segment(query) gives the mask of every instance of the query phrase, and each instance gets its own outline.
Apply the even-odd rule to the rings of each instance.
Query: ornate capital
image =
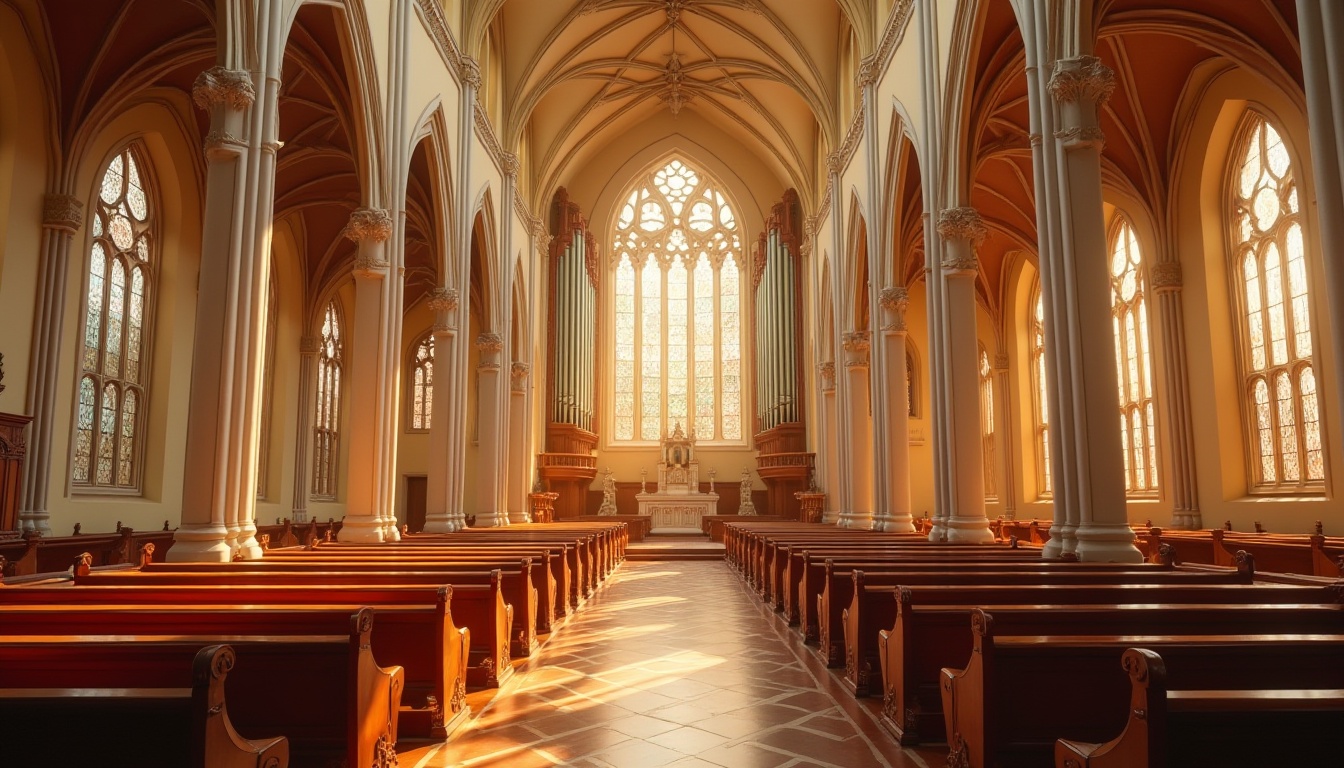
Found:
[[[843,335],[843,347],[847,354],[845,362],[845,367],[850,369],[868,366],[871,343],[870,334],[867,330],[848,332]]]
[[[61,194],[46,194],[43,200],[43,226],[47,228],[73,232],[82,224],[83,203],[74,196]]]
[[[318,354],[321,348],[322,340],[319,336],[309,335],[303,335],[299,340],[301,356],[314,356]]]
[[[530,365],[526,363],[516,361],[512,363],[510,371],[511,377],[511,387],[513,392],[524,392],[526,388],[526,380],[530,372]]]
[[[202,72],[196,79],[192,88],[193,101],[203,111],[221,105],[240,111],[249,107],[255,101],[255,92],[250,74],[245,71],[228,69],[221,66],[216,66]]]
[[[549,247],[553,239],[552,235],[545,233],[540,233],[535,236],[535,240],[538,256],[544,259],[549,256]]]
[[[458,72],[459,78],[463,84],[475,90],[479,90],[482,83],[482,78],[479,63],[473,58],[469,56],[463,55],[459,60]]]
[[[381,277],[390,266],[389,262],[379,259],[367,254],[361,254],[356,256],[353,263],[352,270],[356,277]]]
[[[987,234],[987,230],[980,215],[974,207],[959,207],[941,210],[937,224],[937,232],[944,240],[966,240],[974,247],[978,247],[984,240]]]
[[[843,171],[844,167],[844,157],[839,151],[828,153],[826,160],[827,168],[830,174],[839,177]]]
[[[835,387],[835,381],[836,371],[834,362],[827,362],[819,365],[818,370],[821,380],[821,385],[820,387],[822,391],[833,391]]]
[[[1092,143],[1104,145],[1104,133],[1100,127],[1094,126],[1078,126],[1071,128],[1056,131],[1054,135],[1058,139],[1071,144]]]
[[[1075,58],[1055,61],[1055,68],[1049,82],[1049,88],[1056,101],[1063,103],[1072,102],[1091,102],[1099,106],[1107,100],[1116,87],[1116,79],[1113,71],[1094,56],[1083,56]]]
[[[475,343],[477,348],[483,355],[488,354],[497,354],[502,351],[504,344],[503,338],[498,333],[490,332],[484,332],[478,336]]]
[[[997,352],[992,363],[995,370],[1007,370],[1009,367],[1009,355],[1005,352]]]
[[[459,306],[459,296],[456,288],[446,287],[437,287],[429,291],[427,305],[430,310],[439,313],[451,313],[457,310]]]
[[[356,208],[351,214],[348,222],[342,233],[348,239],[356,243],[364,241],[385,242],[392,234],[392,219],[387,210],[374,208]]]
[[[897,286],[884,288],[879,295],[879,304],[886,315],[886,321],[885,329],[900,332],[906,330],[905,314],[909,303],[909,297],[907,288]]]
[[[856,84],[861,88],[865,88],[876,83],[880,73],[879,66],[879,58],[875,55],[869,55],[861,60],[856,76]]]
[[[207,155],[230,150],[236,152],[246,147],[246,142],[226,131],[210,131],[203,141],[203,147]]]
[[[1151,266],[1149,272],[1150,283],[1155,292],[1172,291],[1180,290],[1183,286],[1183,274],[1181,264],[1177,262],[1161,262]]]
[[[512,177],[517,177],[520,166],[520,161],[518,155],[510,152],[502,152],[500,158],[502,171],[505,176]]]

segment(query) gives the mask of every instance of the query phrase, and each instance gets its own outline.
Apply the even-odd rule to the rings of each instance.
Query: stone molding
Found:
[[[46,194],[43,201],[43,227],[51,229],[55,229],[73,233],[81,226],[83,219],[83,203],[77,198],[71,195],[59,194]]]
[[[217,106],[224,106],[239,111],[247,109],[255,101],[255,92],[250,73],[240,70],[231,70],[221,66],[216,66],[203,71],[195,80],[192,87],[193,102],[202,110],[208,110]]]
[[[903,332],[907,330],[905,314],[909,303],[909,296],[907,288],[898,286],[892,287],[883,288],[879,295],[879,304],[886,315],[886,324],[883,329],[899,332]]]
[[[512,363],[510,371],[511,377],[511,388],[513,392],[521,393],[526,391],[526,380],[530,373],[530,364],[518,361]]]
[[[299,344],[300,354],[304,356],[315,356],[320,352],[322,343],[321,337],[312,335],[305,335],[300,337]]]
[[[387,210],[375,208],[356,208],[351,214],[348,222],[342,233],[347,239],[357,243],[365,241],[380,243],[389,239],[392,233],[393,224],[392,219]]]
[[[517,177],[520,167],[520,160],[517,154],[505,151],[500,155],[502,173],[507,177]]]
[[[473,57],[465,55],[461,55],[458,61],[458,70],[459,80],[462,84],[475,90],[479,90],[482,84],[482,76],[479,64]]]
[[[1096,56],[1081,56],[1076,58],[1056,60],[1048,86],[1055,100],[1062,103],[1073,102],[1091,102],[1099,106],[1109,99],[1116,86],[1115,73]]]
[[[1005,352],[999,352],[994,355],[993,366],[995,370],[1008,370],[1009,366],[1009,355]]]
[[[1180,262],[1162,262],[1152,265],[1149,271],[1149,280],[1155,292],[1172,291],[1180,290],[1183,286],[1183,272]]]

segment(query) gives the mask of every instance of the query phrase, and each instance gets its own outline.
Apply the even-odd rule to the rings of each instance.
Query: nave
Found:
[[[904,767],[936,764],[896,745],[878,726],[871,700],[858,702],[786,625],[745,588],[725,562],[626,561],[582,611],[552,635],[535,659],[522,666],[489,706],[446,745],[400,755],[405,768],[437,768],[449,766],[624,766],[727,767],[783,766]]]

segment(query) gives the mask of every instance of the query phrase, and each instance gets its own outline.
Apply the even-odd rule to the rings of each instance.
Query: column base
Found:
[[[943,542],[947,541],[947,533],[948,529],[943,518],[935,518],[928,535],[928,540],[932,542]]]
[[[531,522],[529,513],[525,511],[519,511],[509,510],[508,517],[509,524],[525,524]]]
[[[201,525],[182,524],[174,534],[174,542],[165,555],[166,562],[217,562],[226,563],[232,560],[233,551],[226,541],[228,532],[226,526],[209,524]]]
[[[476,519],[475,528],[487,528],[506,527],[509,523],[508,512],[495,512],[477,512]]]
[[[1075,552],[1081,562],[1112,562],[1135,563],[1143,562],[1143,555],[1134,545],[1134,534],[1127,524],[1085,524],[1079,526],[1076,533],[1077,541]]]
[[[337,540],[345,542],[368,543],[381,543],[385,541],[382,523],[372,518],[352,518],[348,516],[344,519]]]
[[[293,509],[291,515],[291,521],[295,524],[305,523],[309,522],[306,509]]]
[[[971,517],[967,518],[951,517],[946,522],[947,541],[958,543],[991,544],[996,543],[996,539],[989,527],[989,519],[982,517]]]
[[[18,523],[20,532],[35,531],[39,532],[43,537],[50,537],[53,533],[49,523],[50,516],[48,512],[44,511],[30,511],[28,512],[20,512],[18,516]]]
[[[909,513],[895,515],[879,513],[873,517],[872,530],[880,532],[914,532],[913,517]]]
[[[856,511],[841,512],[836,523],[837,527],[841,528],[857,530],[872,530],[873,519],[871,513]]]
[[[450,513],[444,516],[428,517],[422,530],[423,533],[433,533],[437,534],[457,532],[465,528],[465,517],[460,513]]]
[[[1067,553],[1074,553],[1077,545],[1075,534],[1076,526],[1055,523],[1050,529],[1050,537],[1043,547],[1042,558],[1058,558]]]
[[[1173,512],[1172,519],[1170,526],[1172,530],[1198,530],[1202,528],[1202,518],[1201,513],[1197,510],[1179,510]]]
[[[383,527],[383,542],[397,542],[401,540],[400,530],[398,526],[395,518],[391,518]]]
[[[840,512],[837,510],[825,510],[820,523],[827,525],[837,525],[840,517]]]

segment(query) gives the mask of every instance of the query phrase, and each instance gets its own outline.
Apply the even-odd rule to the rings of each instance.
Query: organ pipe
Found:
[[[590,268],[596,263],[596,247],[577,205],[570,202],[566,190],[557,191],[553,224],[555,234],[551,246],[550,270],[553,289],[550,388],[550,412],[553,423],[573,425],[589,432],[595,427],[596,300],[595,269]]]
[[[796,194],[791,191],[773,209],[760,240],[753,270],[755,289],[757,400],[756,410],[759,430],[764,432],[786,424],[800,422],[798,379],[799,347],[797,313],[798,264],[796,239],[798,210]]]

